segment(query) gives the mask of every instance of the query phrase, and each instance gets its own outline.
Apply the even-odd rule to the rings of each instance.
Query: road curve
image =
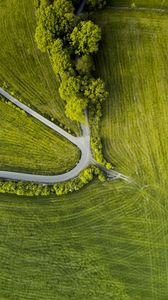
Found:
[[[85,112],[86,121],[86,125],[81,124],[81,128],[84,136],[79,137],[75,137],[68,133],[64,130],[38,113],[33,110],[19,101],[4,90],[4,89],[0,88],[0,94],[30,115],[37,119],[44,124],[52,129],[59,134],[63,136],[79,148],[81,152],[81,157],[78,163],[73,169],[66,173],[58,175],[38,175],[34,174],[22,173],[6,171],[0,171],[0,178],[10,179],[18,181],[18,180],[23,181],[31,181],[39,183],[52,184],[56,182],[61,182],[69,180],[75,177],[85,168],[90,164],[91,160],[90,137],[90,132],[87,119],[87,115]]]

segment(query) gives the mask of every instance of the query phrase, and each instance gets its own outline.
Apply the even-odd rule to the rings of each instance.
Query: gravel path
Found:
[[[59,134],[63,136],[79,148],[81,152],[81,158],[77,164],[72,170],[68,172],[63,174],[50,176],[51,175],[39,175],[23,173],[4,171],[0,171],[0,178],[4,178],[8,179],[26,181],[32,181],[40,183],[44,183],[51,184],[57,182],[61,182],[69,180],[75,177],[85,168],[89,165],[91,161],[90,138],[90,132],[87,119],[87,115],[85,112],[86,120],[86,126],[82,124],[81,125],[83,136],[79,137],[75,137],[68,133],[64,130],[38,113],[33,110],[19,101],[4,90],[0,87],[0,94],[17,106],[22,109],[27,113],[37,119],[41,122],[55,131]]]

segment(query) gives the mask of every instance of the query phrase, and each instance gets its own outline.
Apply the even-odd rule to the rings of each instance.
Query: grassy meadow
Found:
[[[33,108],[41,113],[46,114],[56,119],[70,128],[76,133],[79,134],[79,125],[67,118],[64,112],[64,102],[59,98],[58,87],[59,85],[57,81],[48,57],[47,55],[42,53],[38,50],[34,39],[34,35],[36,24],[36,20],[34,6],[34,0],[4,0],[0,2],[0,42],[1,46],[0,57],[0,82],[6,81],[11,86],[13,90],[19,94],[26,104],[30,104]]]
[[[96,61],[97,74],[105,79],[110,95],[104,107],[101,130],[106,158],[114,164],[116,169],[134,179],[133,184],[127,184],[121,181],[93,182],[78,192],[59,198],[54,197],[42,198],[30,198],[7,195],[0,195],[0,299],[19,300],[130,300],[168,300],[168,204],[167,200],[168,148],[168,106],[167,102],[168,86],[167,66],[168,62],[168,39],[167,35],[168,19],[166,14],[107,9],[92,16],[103,29],[103,39],[101,48]]]
[[[168,106],[167,102],[168,86],[167,66],[168,60],[168,42],[166,29],[168,25],[168,21],[167,14],[141,12],[115,11],[107,10],[105,13],[96,15],[96,19],[102,27],[103,31],[103,38],[102,45],[97,62],[97,69],[99,73],[106,81],[110,96],[104,108],[102,124],[102,135],[104,142],[104,150],[108,159],[113,162],[117,169],[126,174],[132,177],[141,185],[145,184],[152,185],[166,193],[168,168],[168,159],[167,155],[168,151]]]
[[[168,8],[168,0],[107,0],[107,4],[112,6],[121,7],[119,6],[131,7],[132,2],[133,3],[135,4],[138,9],[138,7],[155,8]]]
[[[29,198],[4,195],[0,195],[0,238],[1,242],[0,253],[1,257],[0,266],[0,299],[16,299],[21,300],[25,299],[64,300],[115,300],[154,300],[166,299],[168,291],[167,278],[168,237],[167,226],[167,202],[163,197],[161,202],[146,196],[146,191],[131,185],[127,185],[121,182],[107,182],[102,184],[95,182],[80,191],[68,196],[59,198]]]
[[[37,120],[20,111],[16,110],[15,106],[11,106],[0,99],[0,118],[1,122],[0,137],[0,170],[19,171],[38,174],[56,174],[65,172],[73,167],[79,159],[80,153],[78,149],[72,144],[61,136],[57,134],[46,126],[41,123]]]

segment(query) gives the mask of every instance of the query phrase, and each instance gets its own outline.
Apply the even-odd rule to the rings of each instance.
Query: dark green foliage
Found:
[[[72,4],[71,1],[65,0],[55,0],[51,5],[49,1],[43,0],[45,1],[41,2],[40,6],[37,11],[38,22],[36,30],[35,37],[37,44],[40,50],[44,52],[48,50],[51,46],[55,39],[59,37],[62,38],[67,38],[67,35],[70,34],[76,23],[78,19],[78,18],[74,13],[74,9]]]
[[[86,2],[88,7],[91,9],[94,9],[99,8],[99,9],[103,8],[106,4],[106,0],[87,0],[87,2]]]
[[[99,78],[97,79],[93,78],[89,78],[88,82],[85,87],[84,94],[90,101],[90,102],[94,104],[99,103],[103,103],[107,97],[108,96],[108,92],[106,91],[104,81]]]
[[[69,76],[74,74],[74,71],[72,66],[71,59],[68,49],[64,48],[62,40],[58,38],[58,39],[55,40],[50,49],[50,57],[53,67],[54,71],[57,77],[59,75],[62,79],[65,75]]]
[[[40,6],[40,0],[34,0],[34,5],[37,10]]]
[[[55,0],[53,3],[53,7],[56,17],[55,16],[56,22],[56,24],[55,25],[57,33],[59,37],[63,37],[69,34],[73,29],[78,19],[78,18],[74,13],[74,8],[71,1],[67,0]]]
[[[46,6],[41,4],[37,14],[38,16],[38,21],[35,34],[35,39],[37,43],[39,49],[43,52],[47,51],[54,41],[56,35],[55,24],[55,16],[53,8],[53,6],[51,5]]]
[[[81,0],[72,0],[72,3],[76,10],[78,8],[81,2]]]
[[[91,55],[84,55],[82,56],[77,58],[76,63],[76,70],[77,70],[79,74],[83,75],[84,74],[89,75],[94,69],[95,68],[93,58]]]
[[[101,30],[98,25],[95,24],[91,21],[82,21],[78,24],[79,25],[75,27],[70,36],[71,44],[74,49],[76,54],[87,54],[96,53],[98,50],[98,46],[99,42],[101,39]]]

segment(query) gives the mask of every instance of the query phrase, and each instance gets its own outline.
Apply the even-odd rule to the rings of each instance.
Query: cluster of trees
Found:
[[[46,196],[50,195],[51,191],[50,187],[46,185],[32,183],[24,182],[6,181],[1,181],[0,184],[0,192],[3,193],[10,193],[23,196]]]
[[[52,1],[48,0],[41,0],[36,7],[38,7],[36,13],[38,19],[38,23],[36,29],[35,35],[35,39],[38,45],[39,49],[43,52],[49,50],[52,45],[57,38],[60,38],[65,41],[67,40],[69,35],[72,31],[76,24],[78,19],[74,12],[74,8],[72,2],[68,0],[56,0]]]
[[[92,165],[87,168],[80,173],[79,176],[68,181],[67,182],[59,183],[54,184],[52,189],[54,193],[58,196],[64,195],[69,193],[70,192],[76,191],[80,189],[85,185],[91,181],[92,181],[93,177],[96,176],[97,176],[100,181],[103,182],[106,180],[106,179],[102,171],[98,168]]]
[[[71,34],[70,35],[70,44],[73,47],[75,54],[81,55],[85,54],[89,55],[90,54],[96,53],[98,50],[99,41],[101,40],[101,30],[98,25],[95,24],[91,21],[81,21],[73,30]]]
[[[98,51],[98,47],[101,36],[101,31],[99,27],[91,21],[80,21],[79,17],[75,15],[74,3],[69,0],[42,0],[40,1],[36,1],[37,15],[38,21],[36,29],[35,38],[39,49],[44,52],[48,51],[51,62],[55,73],[61,83],[67,84],[67,79],[71,78],[68,84],[70,87],[71,92],[66,97],[61,95],[61,96],[66,103],[66,115],[73,120],[83,122],[85,121],[84,114],[85,109],[88,107],[91,96],[89,98],[89,88],[86,96],[84,89],[79,92],[69,85],[74,84],[73,78],[76,78],[81,81],[80,85],[82,85],[84,80],[82,77],[88,77],[88,82],[94,81],[94,78],[90,78],[94,67],[93,59],[92,55]]]
[[[49,186],[42,184],[38,184],[30,182],[26,182],[4,181],[0,181],[0,192],[3,193],[10,193],[23,196],[48,196],[52,194],[56,194],[58,196],[64,195],[69,193],[70,192],[76,191],[83,187],[86,184],[92,180],[95,174],[99,179],[99,180],[103,182],[105,181],[105,177],[102,171],[98,168],[94,166],[90,166],[84,170],[80,173],[78,177],[74,178],[73,179],[66,182],[59,183],[55,183],[54,185]]]
[[[92,137],[91,141],[92,151],[96,160],[104,165],[109,166],[103,157],[102,145],[101,140],[99,137],[99,124],[102,113],[102,104],[109,94],[106,91],[104,82],[99,78],[94,78],[94,60],[93,56],[98,50],[99,42],[101,39],[101,31],[99,27],[90,20],[81,21],[75,14],[75,10],[82,1],[76,0],[36,0],[38,22],[35,37],[39,48],[43,51],[48,51],[50,59],[52,63],[55,74],[60,81],[60,86],[59,90],[61,98],[66,102],[65,109],[66,114],[70,119],[84,123],[85,121],[84,111],[88,108],[89,114],[89,120],[91,128],[91,133]],[[100,8],[105,5],[105,1],[101,0],[86,0],[86,6],[92,8]]]

